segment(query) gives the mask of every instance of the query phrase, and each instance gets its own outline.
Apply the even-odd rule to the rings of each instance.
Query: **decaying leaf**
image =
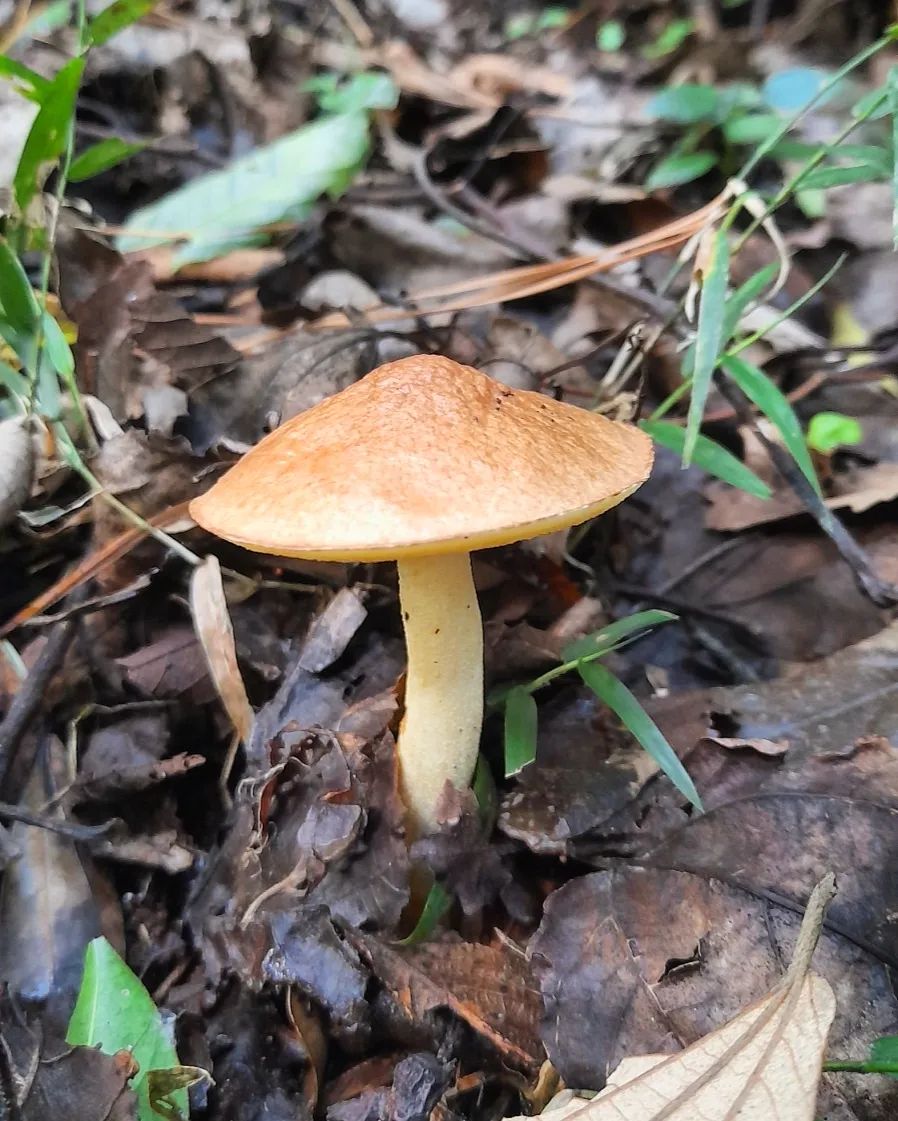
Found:
[[[24,417],[11,417],[0,422],[0,530],[8,525],[20,511],[30,495],[35,463],[30,421]]]
[[[223,589],[219,562],[214,555],[209,555],[194,571],[191,578],[190,601],[194,622],[212,679],[240,741],[248,741],[252,727],[253,716],[237,661],[233,629]]]
[[[833,990],[824,979],[808,971],[820,931],[825,905],[834,892],[834,876],[821,881],[811,898],[799,935],[791,965],[782,982],[763,998],[721,1027],[674,1055],[656,1055],[625,1059],[610,1076],[606,1089],[587,1105],[574,1100],[552,1114],[567,1121],[668,1121],[788,1121],[810,1121],[814,1118],[817,1091],[826,1040],[837,1007]]]

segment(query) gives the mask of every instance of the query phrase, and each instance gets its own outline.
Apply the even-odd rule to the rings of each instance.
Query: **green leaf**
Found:
[[[868,164],[855,165],[836,167],[821,167],[812,170],[801,178],[800,185],[802,189],[811,190],[819,189],[823,190],[852,183],[877,181],[885,177],[879,167]]]
[[[677,50],[693,32],[694,26],[694,20],[688,18],[672,19],[661,32],[654,42],[644,47],[641,52],[644,58],[651,60],[659,59]]]
[[[865,118],[872,120],[880,119],[892,113],[888,99],[883,97],[884,89],[878,88],[865,95],[852,107],[851,114],[855,119]]]
[[[505,772],[506,778],[518,773],[536,758],[538,715],[536,702],[525,686],[516,686],[507,693],[505,703],[504,738]]]
[[[781,125],[780,119],[773,114],[752,113],[734,116],[724,122],[722,128],[726,139],[732,144],[754,145],[766,139]]]
[[[658,119],[686,125],[706,121],[715,121],[720,100],[717,90],[710,85],[687,83],[682,85],[663,90],[652,98],[647,107],[647,113]]]
[[[728,450],[706,436],[699,434],[693,453],[693,463],[711,475],[758,498],[767,499],[771,497],[771,489],[754,472]],[[685,430],[679,425],[661,420],[640,422],[639,426],[659,444],[682,455],[685,445]]]
[[[892,136],[892,157],[893,161],[892,174],[893,223],[893,248],[898,250],[898,66],[891,66],[887,76],[887,105],[891,114]]]
[[[717,164],[717,158],[714,153],[706,151],[674,154],[659,161],[648,175],[645,184],[647,190],[655,190],[683,185],[696,179],[708,172]]]
[[[543,10],[538,17],[536,25],[538,30],[558,30],[566,27],[571,17],[571,13],[567,8],[560,6],[549,6]]]
[[[0,77],[9,79],[18,91],[25,97],[40,104],[44,96],[51,88],[52,82],[21,63],[4,55],[0,55]]]
[[[104,938],[96,938],[87,947],[82,982],[65,1040],[72,1046],[98,1047],[103,1053],[114,1054],[123,1048],[131,1051],[140,1069],[131,1082],[138,1099],[138,1114],[140,1121],[160,1121],[150,1105],[147,1081],[148,1071],[177,1068],[179,1064],[170,1029],[166,1025],[145,987]],[[187,1116],[188,1102],[186,1091],[180,1090],[171,1095],[183,1115]]]
[[[127,142],[118,138],[108,138],[89,147],[73,160],[68,177],[70,182],[80,182],[90,178],[119,164],[146,147],[146,142]]]
[[[773,423],[794,460],[819,495],[820,487],[808,450],[800,422],[790,403],[775,384],[761,369],[738,356],[726,356],[721,364],[727,375],[733,379],[742,391],[763,414]]]
[[[828,454],[839,447],[859,444],[863,438],[863,428],[856,418],[841,413],[824,411],[816,414],[811,418],[808,428],[806,440],[809,447],[822,454]]]
[[[607,653],[623,641],[638,633],[664,623],[677,620],[678,616],[666,611],[654,609],[635,613],[610,624],[596,632],[573,641],[562,649],[561,656],[562,662],[575,662],[585,657]]]
[[[348,80],[341,82],[337,74],[331,73],[319,75],[307,81],[302,88],[317,95],[320,110],[330,113],[346,113],[395,108],[399,94],[398,88],[391,75],[382,71],[370,71],[352,75]]]
[[[429,892],[420,915],[414,928],[405,938],[398,940],[398,944],[404,946],[412,946],[427,940],[433,932],[440,920],[449,908],[453,899],[439,883],[434,883]]]
[[[40,309],[25,271],[18,257],[13,251],[6,240],[0,238],[0,310],[5,321],[19,334],[26,335],[34,331],[40,313]]]
[[[886,1065],[893,1067],[894,1073],[898,1074],[898,1035],[879,1037],[872,1044],[870,1050],[870,1061],[877,1064]]]
[[[156,0],[114,0],[88,23],[87,36],[91,45],[97,46],[106,42],[118,33],[138,21],[155,6]]]
[[[698,313],[693,378],[687,421],[683,458],[684,465],[690,465],[695,450],[712,377],[725,342],[724,333],[729,265],[729,247],[726,229],[720,229],[715,233],[707,269],[704,275]]]
[[[6,389],[7,393],[17,399],[24,401],[28,397],[29,389],[28,383],[25,377],[6,362],[0,361],[0,385]]]
[[[869,144],[850,144],[846,143],[831,148],[828,154],[830,159],[851,159],[878,167],[886,178],[891,174],[893,162],[891,152],[884,146]]]
[[[785,139],[776,143],[770,150],[768,154],[773,158],[779,160],[808,161],[819,157],[821,152],[825,149],[825,145],[812,144],[790,139]]]
[[[49,359],[55,371],[66,379],[70,379],[74,373],[74,356],[67,340],[57,321],[45,311],[42,315],[42,323],[43,345]]]
[[[626,40],[626,30],[624,25],[620,20],[610,19],[601,24],[598,28],[596,34],[596,46],[600,51],[611,53],[620,51]]]
[[[491,830],[498,811],[498,799],[496,787],[492,772],[489,765],[482,754],[478,754],[478,759],[471,785],[472,790],[477,802],[479,816],[484,827]]]
[[[598,662],[588,662],[579,664],[578,669],[583,680],[602,702],[612,710],[678,789],[697,809],[702,810],[701,801],[692,781],[680,760],[658,727],[645,711],[631,691],[606,668]]]
[[[41,167],[58,159],[65,150],[73,120],[77,95],[85,62],[84,56],[72,59],[60,69],[42,96],[41,107],[33,122],[20,156],[14,179],[15,197],[20,210],[24,212],[40,187],[39,178]]]
[[[368,151],[368,117],[363,113],[350,113],[323,118],[235,161],[228,167],[198,178],[130,216],[124,233],[118,240],[118,249],[128,251],[174,240],[178,231],[191,231],[187,243],[176,255],[175,264],[212,258],[223,246],[258,243],[260,227],[286,219],[299,219],[308,214],[314,201],[324,192],[336,196],[346,188],[360,167]],[[127,234],[129,228],[159,232],[154,240]]]

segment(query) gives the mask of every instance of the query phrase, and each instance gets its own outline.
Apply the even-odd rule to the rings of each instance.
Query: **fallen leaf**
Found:
[[[25,417],[11,417],[0,421],[0,529],[4,528],[14,520],[30,496],[35,464],[34,449],[31,433],[31,422]]]
[[[674,1055],[654,1055],[624,1059],[609,1078],[606,1088],[590,1103],[574,1100],[552,1114],[567,1121],[576,1116],[582,1121],[651,1121],[662,1118],[674,1121],[725,1121],[736,1116],[745,1121],[809,1121],[813,1120],[826,1039],[837,1008],[833,990],[824,979],[808,971],[820,931],[825,905],[834,892],[834,877],[829,876],[812,893],[787,975],[769,994],[719,1028]]]
[[[233,629],[222,583],[220,566],[216,557],[210,554],[193,570],[190,587],[190,605],[195,627],[211,677],[238,737],[243,743],[249,739],[254,718],[237,661]]]
[[[539,1012],[539,1001],[528,966],[523,958],[505,946],[495,947],[447,940],[407,949],[397,949],[359,931],[352,931],[348,936],[410,1022],[418,1025],[437,1009],[446,1009],[465,1022],[485,1044],[511,1066],[534,1072],[543,1060],[542,1049],[535,1033]]]

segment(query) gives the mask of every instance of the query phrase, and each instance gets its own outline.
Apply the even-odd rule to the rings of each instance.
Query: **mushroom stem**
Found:
[[[408,812],[409,833],[412,839],[436,828],[436,807],[447,780],[460,789],[469,786],[478,756],[483,714],[483,635],[481,618],[472,576],[469,553],[400,559],[398,563],[400,594],[408,656],[404,715],[397,745],[400,770],[400,787]]]

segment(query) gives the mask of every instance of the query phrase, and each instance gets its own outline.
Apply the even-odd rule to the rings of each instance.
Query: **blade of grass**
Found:
[[[687,420],[686,437],[683,452],[683,462],[686,467],[691,463],[697,442],[706,401],[712,379],[724,342],[724,326],[729,265],[729,249],[727,231],[722,227],[714,236],[708,268],[703,280],[698,316],[692,391]]]
[[[796,463],[817,493],[821,494],[820,487],[800,422],[789,401],[774,383],[762,370],[740,357],[730,355],[724,357],[721,364],[724,371],[739,387],[746,396],[775,426]]]
[[[426,940],[432,934],[438,923],[451,905],[452,898],[439,883],[434,883],[429,891],[423,908],[413,930],[404,938],[399,940],[398,944],[402,946],[413,946]]]
[[[693,459],[694,464],[711,475],[758,498],[767,499],[771,497],[771,489],[756,474],[728,450],[709,438],[699,434],[696,444]],[[682,456],[686,435],[684,429],[675,423],[662,421],[642,421],[639,426],[658,443]]]
[[[634,614],[616,621],[594,633],[578,639],[566,645],[561,652],[562,660],[567,663],[575,662],[587,656],[607,653],[625,639],[630,637],[636,633],[670,621],[676,621],[678,616],[670,612],[657,609],[651,609]]]
[[[893,66],[889,69],[887,80],[888,103],[891,116],[893,159],[892,182],[893,204],[893,246],[898,251],[898,66]]]
[[[663,772],[696,809],[703,810],[701,800],[689,775],[682,763],[660,730],[629,689],[602,665],[596,662],[580,664],[578,668],[584,682],[618,717],[640,744],[657,763]]]

